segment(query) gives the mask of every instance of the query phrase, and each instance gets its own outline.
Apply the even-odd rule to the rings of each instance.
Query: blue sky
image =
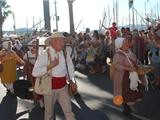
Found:
[[[74,8],[74,18],[75,28],[76,28],[78,24],[82,19],[82,21],[77,30],[78,31],[84,30],[87,26],[88,27],[92,29],[98,29],[100,21],[101,19],[101,22],[104,14],[104,11],[107,11],[109,6],[111,14],[112,17],[113,4],[113,0],[76,0],[73,4]],[[43,19],[43,0],[6,0],[9,2],[7,3],[11,5],[11,10],[15,13],[16,23],[16,28],[26,27],[27,25],[27,19],[28,21],[28,25],[30,28],[33,24],[33,15],[36,23],[41,19],[39,18]],[[68,7],[67,0],[57,0],[57,6],[58,14],[60,17],[59,26],[59,30],[62,31],[69,31]],[[119,0],[119,25],[122,25],[127,23],[129,21],[125,20],[128,18],[128,0]],[[144,16],[145,10],[145,9],[144,5],[146,0],[134,0],[134,4],[135,8],[139,11],[140,14]],[[150,12],[152,7],[153,11],[157,11],[156,6],[155,8],[157,2],[160,3],[159,1],[160,0],[149,0],[149,1],[146,5],[146,12]],[[11,16],[5,21],[4,25],[4,29],[7,30],[13,29],[13,23],[12,16]],[[50,0],[50,11],[51,15],[54,15],[54,0]],[[52,29],[55,29],[55,23],[54,19],[51,19]],[[42,22],[41,27],[43,27],[43,23]],[[160,7],[160,5],[159,3],[159,7]],[[140,19],[139,22],[140,24]]]

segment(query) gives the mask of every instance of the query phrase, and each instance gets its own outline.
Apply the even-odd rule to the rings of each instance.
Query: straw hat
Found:
[[[65,38],[65,37],[62,32],[54,32],[52,35],[45,40],[45,43],[47,46],[50,45],[51,41],[55,39],[53,38]]]

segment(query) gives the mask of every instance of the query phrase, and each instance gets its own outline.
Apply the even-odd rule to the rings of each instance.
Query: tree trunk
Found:
[[[3,36],[2,26],[3,24],[3,20],[2,11],[0,7],[0,38],[4,37]]]
[[[3,34],[2,25],[0,22],[0,38],[3,38]]]

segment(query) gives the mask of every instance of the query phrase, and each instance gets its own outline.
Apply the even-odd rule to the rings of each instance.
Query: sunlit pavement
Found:
[[[79,92],[81,97],[78,96],[74,98],[72,98],[72,105],[76,120],[160,120],[160,89],[158,88],[154,90],[151,87],[148,92],[145,92],[144,96],[144,100],[132,108],[133,112],[132,116],[126,116],[122,114],[122,109],[123,108],[114,106],[112,102],[112,81],[108,80],[107,78],[107,74],[99,75],[86,75],[79,72],[76,72],[76,77],[78,84],[79,88]],[[34,101],[23,100],[18,98],[14,96],[6,95],[6,93],[5,89],[1,83],[0,85],[0,102],[1,100],[0,109],[0,120],[43,120],[43,110],[38,107],[34,107],[33,102]],[[64,116],[61,109],[57,103],[55,112],[56,116],[56,120],[64,120]]]

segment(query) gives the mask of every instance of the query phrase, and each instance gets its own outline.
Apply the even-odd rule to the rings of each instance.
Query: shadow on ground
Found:
[[[72,105],[73,111],[75,115],[76,120],[109,120],[108,116],[105,114],[105,112],[98,110],[90,109],[92,108],[88,107],[82,99],[81,97],[75,97],[75,101],[76,101],[78,105],[76,105],[76,104],[72,102]],[[58,103],[57,105],[56,114],[59,116],[61,116],[61,119],[64,120],[64,116],[62,112],[62,110],[59,105]]]

